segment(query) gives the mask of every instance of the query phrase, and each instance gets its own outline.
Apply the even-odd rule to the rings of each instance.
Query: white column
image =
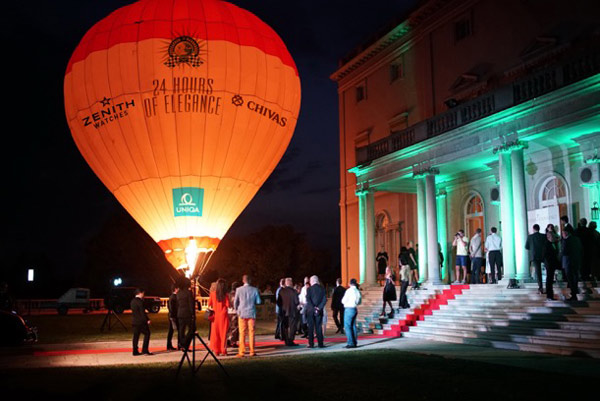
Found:
[[[427,250],[428,272],[427,280],[430,284],[437,285],[441,284],[439,268],[439,263],[438,240],[437,235],[438,231],[437,220],[437,206],[435,182],[435,174],[429,174],[425,176],[426,196],[426,208],[427,230]]]
[[[366,196],[365,214],[366,244],[366,284],[372,285],[376,283],[377,276],[375,259],[376,257],[375,220],[374,191],[370,190]]]
[[[510,153],[506,151],[500,151],[499,158],[500,197],[501,230],[502,244],[502,254],[503,258],[504,274],[503,278],[515,278],[516,274],[515,265],[514,236],[514,226],[512,184],[511,161]]]
[[[426,211],[425,179],[421,176],[416,177],[417,195],[417,220],[418,238],[419,278],[421,282],[427,280],[428,265],[427,254],[427,234]]]
[[[441,273],[441,279],[443,283],[450,283],[450,278],[448,277],[450,260],[449,256],[448,247],[447,216],[446,207],[447,209],[446,200],[447,195],[445,190],[440,190],[437,198],[438,202],[437,206],[438,224],[438,241],[441,245],[444,261]]]
[[[360,190],[356,192],[359,200],[359,263],[360,283],[369,285],[376,283],[375,258],[375,233],[374,200],[373,191],[369,190]]]
[[[524,174],[523,147],[520,146],[513,149],[511,156],[512,184],[513,205],[514,227],[514,239],[516,278],[520,280],[530,279],[529,264],[529,257],[528,252],[525,248],[528,232],[526,193]]]
[[[366,198],[366,191],[359,190],[361,191],[356,191],[356,195],[358,198],[358,214],[359,236],[359,283],[361,284],[366,281],[366,271],[367,267],[366,258],[366,236],[367,238],[365,222]]]

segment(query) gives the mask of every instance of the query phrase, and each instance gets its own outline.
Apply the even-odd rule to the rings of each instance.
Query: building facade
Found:
[[[368,284],[376,282],[375,254],[383,248],[390,256],[390,266],[397,267],[399,250],[408,240],[418,244],[419,273],[422,281],[437,284],[454,281],[452,239],[459,228],[470,238],[478,227],[486,234],[495,226],[502,236],[505,278],[530,279],[528,255],[524,245],[533,223],[559,225],[559,217],[566,214],[573,223],[581,218],[598,221],[600,169],[600,7],[592,1],[528,0],[425,0],[398,25],[340,62],[339,69],[330,77],[338,83],[340,139],[340,192],[342,280],[354,278]],[[440,268],[440,255],[445,261]]]

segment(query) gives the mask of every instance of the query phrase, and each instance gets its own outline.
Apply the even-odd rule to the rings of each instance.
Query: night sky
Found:
[[[55,264],[58,275],[68,275],[85,265],[83,248],[106,220],[120,209],[118,202],[96,177],[77,150],[66,122],[63,101],[63,77],[70,55],[86,31],[95,23],[116,9],[132,2],[124,0],[36,0],[5,3],[2,20],[4,48],[3,107],[3,125],[2,168],[8,178],[4,183],[3,221],[4,231],[2,243],[3,268],[12,268],[31,255],[40,255]],[[415,6],[416,0],[343,1],[339,0],[241,0],[231,2],[256,14],[282,37],[297,65],[302,83],[302,102],[299,119],[291,144],[275,171],[231,228],[229,234],[247,234],[267,224],[292,224],[299,232],[304,232],[315,246],[330,249],[335,262],[339,263],[339,160],[337,87],[328,77],[337,69],[338,60],[392,21],[403,16]]]

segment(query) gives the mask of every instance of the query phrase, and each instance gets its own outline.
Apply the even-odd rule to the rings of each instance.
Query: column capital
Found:
[[[366,183],[361,183],[363,184],[357,184],[357,189],[356,187],[355,194],[356,196],[367,195],[370,193],[374,193],[375,191],[373,188],[369,187],[370,186]]]
[[[440,173],[439,168],[435,167],[427,167],[413,166],[413,179],[416,179],[423,178],[429,175],[437,175]]]
[[[520,149],[524,149],[528,148],[528,144],[527,142],[516,139],[516,140],[505,142],[493,148],[493,152],[494,154],[501,153],[510,153],[514,150]]]
[[[439,189],[436,197],[439,198],[445,198],[447,197],[447,193],[445,189]]]

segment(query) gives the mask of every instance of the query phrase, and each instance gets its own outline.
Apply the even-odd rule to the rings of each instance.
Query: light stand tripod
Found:
[[[229,377],[228,373],[213,352],[199,334],[197,330],[196,319],[196,310],[197,276],[192,280],[193,290],[192,292],[194,301],[193,304],[193,313],[192,332],[193,334],[191,339],[186,338],[185,341],[183,354],[178,366],[176,377],[178,377],[183,364],[187,360],[193,376],[195,376],[196,372],[200,369],[209,355],[213,358],[226,376]],[[196,339],[204,346],[206,353],[197,366],[196,364]],[[192,355],[191,360],[189,354],[191,353]],[[191,350],[189,349],[191,344]]]
[[[106,314],[102,324],[100,330],[102,333],[104,331],[104,327],[108,324],[108,330],[110,331],[112,327],[112,318],[114,317],[118,323],[122,326],[125,331],[127,331],[127,328],[115,312],[113,308],[109,307]]]

